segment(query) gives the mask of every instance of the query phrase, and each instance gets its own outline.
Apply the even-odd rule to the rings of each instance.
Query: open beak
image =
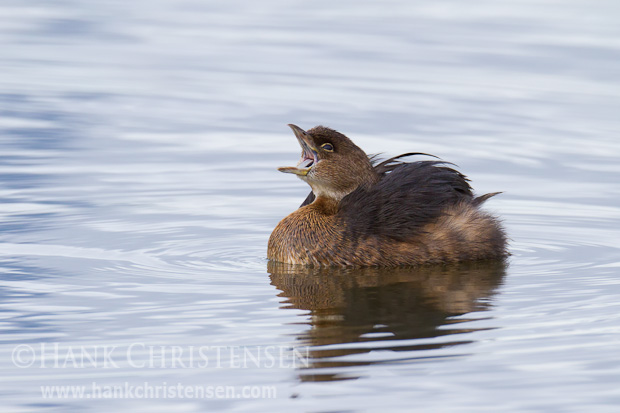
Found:
[[[292,173],[301,176],[306,176],[312,167],[318,162],[317,151],[311,144],[311,138],[304,130],[297,126],[292,124],[287,125],[292,129],[302,149],[302,154],[299,163],[294,167],[279,167],[278,170],[285,173]]]

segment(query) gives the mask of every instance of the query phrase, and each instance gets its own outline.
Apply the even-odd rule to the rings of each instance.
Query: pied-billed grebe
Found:
[[[280,167],[279,171],[295,174],[310,185],[312,191],[300,208],[283,219],[272,232],[268,245],[268,258],[275,261],[293,264],[328,266],[394,266],[452,262],[505,257],[506,253],[506,237],[497,218],[479,209],[481,204],[496,193],[474,197],[466,177],[441,161],[402,162],[401,158],[415,154],[409,153],[391,158],[379,163],[370,158],[346,136],[332,129],[321,126],[305,131],[295,125],[290,125],[302,148],[301,160],[296,167]]]

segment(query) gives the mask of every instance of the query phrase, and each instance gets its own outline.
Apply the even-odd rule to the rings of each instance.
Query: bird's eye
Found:
[[[321,147],[322,149],[329,152],[333,152],[334,149],[332,144],[328,143],[324,143]]]

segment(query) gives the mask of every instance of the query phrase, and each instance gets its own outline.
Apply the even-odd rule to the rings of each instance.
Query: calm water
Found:
[[[2,411],[148,412],[261,411],[355,412],[376,410],[395,411],[616,412],[620,403],[620,6],[614,1],[474,1],[465,6],[458,1],[308,2],[261,1],[4,1],[0,6],[0,175],[0,354]],[[324,123],[347,134],[369,153],[429,152],[453,162],[471,178],[478,193],[505,191],[486,205],[503,218],[512,242],[508,262],[403,270],[295,270],[266,262],[266,243],[273,226],[301,203],[308,190],[304,183],[274,168],[297,163],[299,148],[286,123],[309,127]],[[231,386],[275,390],[276,398],[98,397],[92,387],[150,386]],[[41,386],[87,386],[85,397],[43,398]]]

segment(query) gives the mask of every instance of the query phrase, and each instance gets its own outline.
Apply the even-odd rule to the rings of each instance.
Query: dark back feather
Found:
[[[418,235],[425,225],[437,219],[446,207],[464,200],[471,200],[474,195],[466,177],[454,169],[447,167],[445,162],[437,161],[423,161],[393,164],[396,156],[376,166],[386,169],[381,180],[377,184],[366,188],[360,187],[345,197],[340,203],[337,215],[344,222],[351,239],[362,238],[366,235],[380,235],[403,241]]]
[[[302,203],[300,206],[300,208],[307,205],[311,204],[315,199],[315,196],[313,192],[311,190],[309,194],[306,198]]]
[[[377,164],[376,163],[378,160],[378,155],[374,155],[370,157],[370,159],[374,166],[376,172],[383,176],[387,173],[391,172],[396,168],[407,163],[400,160],[402,158],[411,156],[420,155],[428,156],[439,159],[439,158],[433,155],[428,154],[419,152],[411,152],[392,157]]]

